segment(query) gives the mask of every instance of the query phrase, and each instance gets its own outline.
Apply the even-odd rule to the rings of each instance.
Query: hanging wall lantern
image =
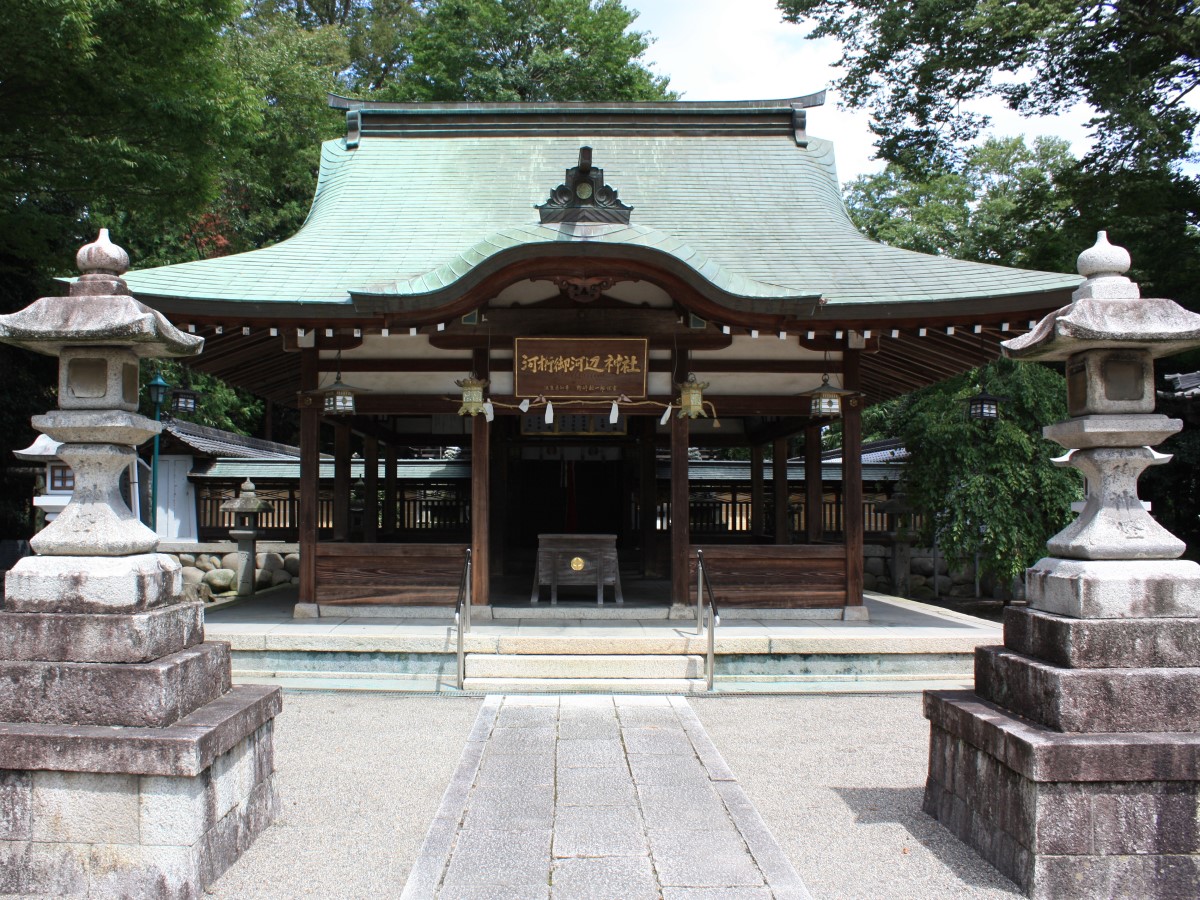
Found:
[[[197,410],[199,393],[189,388],[177,388],[171,392],[171,408],[173,413],[177,415],[181,414],[186,415],[194,414]]]
[[[817,417],[837,417],[841,415],[843,398],[856,393],[845,389],[832,386],[828,373],[822,375],[822,385],[806,394],[810,399],[810,414]]]
[[[474,416],[488,413],[488,405],[484,399],[484,391],[489,384],[489,380],[478,378],[475,373],[471,371],[465,379],[456,380],[455,384],[462,390],[462,402],[457,414]]]
[[[707,382],[698,382],[694,374],[689,374],[686,381],[677,385],[680,390],[680,407],[677,418],[686,418],[694,419],[698,417],[707,417],[703,405],[703,391],[710,386]]]
[[[365,392],[361,389],[353,387],[345,383],[341,379],[340,365],[341,351],[337,355],[337,369],[334,383],[317,392],[324,396],[324,409],[325,413],[345,415],[354,414],[356,410],[356,395]]]
[[[984,389],[978,394],[971,397],[966,401],[968,405],[968,415],[970,419],[987,423],[993,422],[999,418],[999,406],[1004,399],[991,394]]]

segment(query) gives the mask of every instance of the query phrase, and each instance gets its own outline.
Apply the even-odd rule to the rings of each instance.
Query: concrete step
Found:
[[[578,692],[675,694],[703,692],[707,689],[703,679],[667,678],[492,678],[469,677],[464,679],[464,691],[502,693]]]
[[[702,657],[694,655],[645,655],[623,654],[572,655],[552,654],[485,654],[471,653],[465,657],[467,679],[483,678],[496,679],[603,679],[607,680],[634,679],[642,680],[703,678],[705,661]]]

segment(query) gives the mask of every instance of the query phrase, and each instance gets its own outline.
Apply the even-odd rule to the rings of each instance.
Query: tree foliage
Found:
[[[959,166],[927,176],[914,175],[897,164],[889,164],[882,173],[861,176],[846,187],[846,203],[857,226],[870,237],[887,244],[937,255],[1018,267],[1060,269],[1068,267],[1082,247],[1062,246],[1062,235],[1077,215],[1064,184],[1072,174],[1076,161],[1065,141],[1039,137],[1031,147],[1020,138],[991,138],[967,150]]]
[[[1081,480],[1075,471],[1054,466],[1049,460],[1063,451],[1041,436],[1041,427],[1066,418],[1065,381],[1057,372],[1044,366],[1001,359],[985,367],[907,396],[892,409],[892,426],[911,454],[904,475],[907,501],[924,515],[921,537],[928,547],[935,541],[947,556],[968,559],[978,552],[981,570],[1006,584],[1044,554],[1047,539],[1071,521],[1070,503],[1081,497]],[[989,425],[966,417],[966,400],[982,387],[1005,398],[1000,419]]]
[[[392,84],[376,86],[383,96],[435,101],[660,100],[671,99],[666,78],[654,75],[640,60],[650,44],[646,33],[630,30],[638,15],[616,0],[438,0],[430,5],[412,34],[411,63]]]
[[[1189,156],[1200,114],[1183,100],[1200,82],[1200,11],[1192,0],[1081,3],[1074,0],[917,0],[903,4],[885,0],[778,0],[786,20],[811,23],[810,38],[833,37],[843,43],[842,76],[837,85],[849,106],[871,109],[882,157],[911,166],[953,159],[987,124],[987,117],[972,109],[969,101],[994,96],[1021,114],[1053,114],[1082,102],[1094,109],[1091,124],[1097,136],[1089,168],[1143,169],[1169,165]]]
[[[142,381],[143,385],[159,374],[172,388],[192,389],[198,393],[196,413],[177,416],[198,424],[247,435],[256,430],[263,413],[263,401],[243,390],[233,387],[216,377],[192,370],[177,359],[145,360],[142,365]],[[149,417],[154,417],[154,405],[144,390],[140,399],[140,412]],[[169,397],[161,411],[171,413]]]

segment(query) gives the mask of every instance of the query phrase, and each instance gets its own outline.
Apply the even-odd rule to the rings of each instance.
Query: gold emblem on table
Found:
[[[582,557],[576,556],[571,559],[570,566],[572,570],[578,572],[583,570],[585,566],[585,562]]]

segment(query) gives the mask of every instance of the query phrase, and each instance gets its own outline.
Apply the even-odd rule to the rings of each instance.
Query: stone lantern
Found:
[[[195,355],[203,340],[178,331],[162,315],[134,300],[122,278],[129,257],[102,233],[76,256],[82,274],[65,297],[45,297],[16,313],[0,317],[0,340],[59,358],[58,409],[32,419],[35,428],[62,444],[57,453],[74,470],[74,496],[61,513],[30,541],[36,555],[21,559],[7,574],[0,614],[0,799],[0,894],[116,896],[198,896],[272,820],[277,802],[273,774],[273,719],[281,705],[277,688],[231,687],[228,644],[203,641],[203,604],[183,599],[180,564],[157,551],[158,537],[132,514],[119,489],[120,476],[135,458],[134,447],[159,432],[161,425],[137,413],[140,358]]]
[[[1110,244],[1102,231],[1096,245],[1079,256],[1079,271],[1085,278],[1071,304],[1044,318],[1030,333],[1003,343],[1010,357],[1065,363],[1069,420],[1044,428],[1044,435],[1068,450],[1056,463],[1078,468],[1087,478],[1086,501],[1077,519],[1048,541],[1049,554],[1026,572],[1027,609],[1005,610],[1005,645],[976,650],[976,692],[927,692],[925,713],[931,722],[931,753],[924,808],[1035,897],[1195,897],[1200,889],[1200,564],[1180,559],[1186,546],[1152,519],[1137,495],[1137,478],[1145,468],[1171,459],[1150,448],[1181,429],[1181,422],[1154,413],[1153,359],[1200,346],[1200,317],[1165,299],[1142,299],[1137,285],[1124,276],[1131,262],[1127,252]]]
[[[237,596],[249,596],[254,593],[255,579],[256,541],[259,515],[272,507],[267,501],[258,499],[256,493],[255,486],[248,478],[241,486],[239,496],[221,503],[220,511],[233,513],[235,521],[234,527],[230,529],[229,534],[237,543],[238,564],[237,575]]]

